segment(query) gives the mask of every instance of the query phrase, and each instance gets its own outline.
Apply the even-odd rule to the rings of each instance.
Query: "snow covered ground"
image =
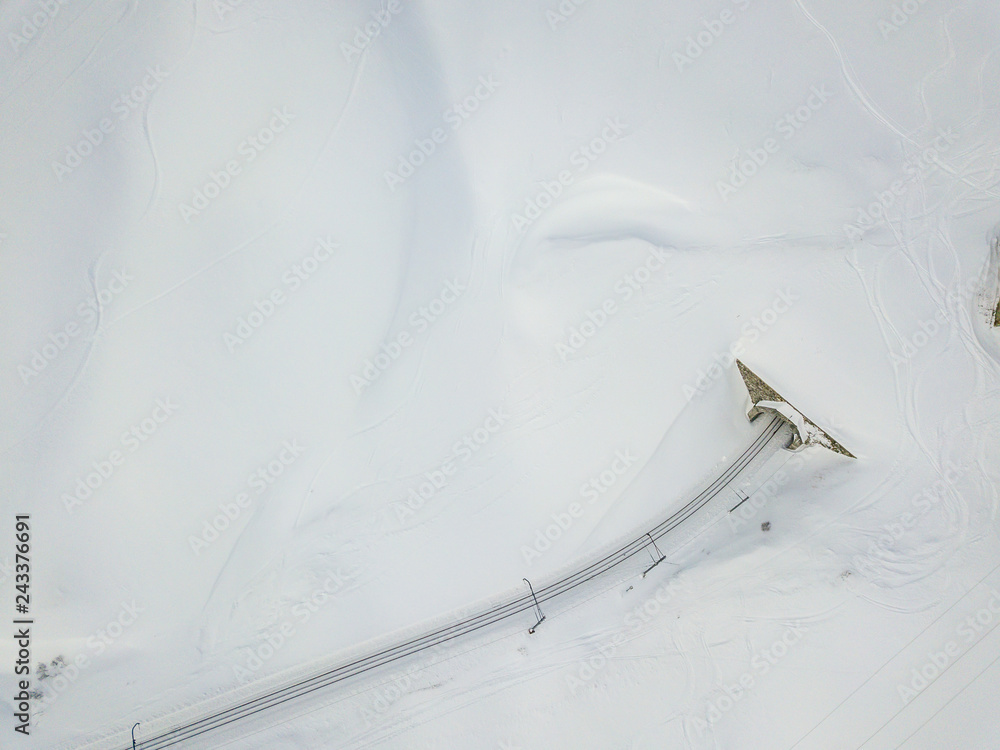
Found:
[[[0,391],[0,593],[11,636],[0,641],[2,747],[126,747],[131,726],[202,711],[482,601],[554,574],[662,515],[730,461],[753,437],[734,353],[858,459],[814,448],[770,460],[756,482],[783,471],[782,486],[670,547],[669,561],[647,575],[603,580],[528,636],[526,618],[184,745],[253,748],[769,748],[999,748],[1000,626],[1000,329],[990,328],[998,287],[989,252],[1000,231],[1000,8],[990,2],[617,2],[569,0],[530,3],[408,2],[17,0],[0,4]],[[30,736],[19,735],[16,548],[16,514],[30,514]]]

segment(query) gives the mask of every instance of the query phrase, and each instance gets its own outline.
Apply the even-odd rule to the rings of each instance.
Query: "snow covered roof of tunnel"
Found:
[[[779,415],[793,426],[795,434],[791,447],[796,448],[803,445],[818,444],[850,458],[857,458],[828,434],[794,407],[743,363],[737,359],[738,368],[749,394],[751,404],[747,411],[747,416],[751,419],[763,411],[770,411]]]

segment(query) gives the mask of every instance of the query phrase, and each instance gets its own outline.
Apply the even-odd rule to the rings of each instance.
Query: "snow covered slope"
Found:
[[[1000,333],[989,325],[998,290],[988,265],[1000,222],[1000,9],[988,2],[630,2],[551,0],[537,4],[437,2],[19,0],[0,6],[0,320],[0,556],[4,613],[15,620],[15,515],[30,514],[31,736],[16,735],[18,640],[0,639],[3,747],[127,746],[132,725],[203,707],[429,621],[559,571],[668,511],[751,440],[736,356],[855,455],[855,461],[813,447],[766,468],[758,483],[780,469],[785,481],[691,538],[645,578],[607,581],[528,636],[529,621],[271,713],[190,747],[571,748],[991,748],[1000,729],[992,698],[1000,684],[1000,542],[996,534],[1000,448]]]

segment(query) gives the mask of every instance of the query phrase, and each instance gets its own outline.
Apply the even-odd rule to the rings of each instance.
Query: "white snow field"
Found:
[[[667,559],[644,576],[646,552],[551,604],[534,635],[532,611],[174,744],[170,747],[545,750],[1000,748],[1000,503],[1000,328],[990,327],[999,289],[994,249],[1000,232],[1000,6],[986,0],[613,2],[609,0],[516,2],[252,0],[13,0],[0,4],[0,593],[6,636],[0,640],[0,747],[130,749],[168,746],[156,735],[526,592],[565,575],[680,509],[762,434],[764,417],[750,424],[735,355],[857,459],[812,446],[796,453],[771,449],[704,509],[657,542]]]

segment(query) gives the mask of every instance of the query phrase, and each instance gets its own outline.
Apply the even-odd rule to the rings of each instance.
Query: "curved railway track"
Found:
[[[198,737],[369,671],[471,633],[533,609],[534,603],[530,594],[526,593],[459,620],[451,624],[352,660],[309,677],[291,683],[144,739],[141,746],[144,750],[157,750],[180,746]],[[580,569],[535,589],[538,601],[543,603],[557,598],[610,570],[648,548],[650,539],[657,540],[674,530],[727,488],[732,481],[767,447],[782,430],[782,419],[775,417],[739,456],[720,475],[682,507],[626,544],[591,561]],[[130,744],[121,749],[130,750]]]

